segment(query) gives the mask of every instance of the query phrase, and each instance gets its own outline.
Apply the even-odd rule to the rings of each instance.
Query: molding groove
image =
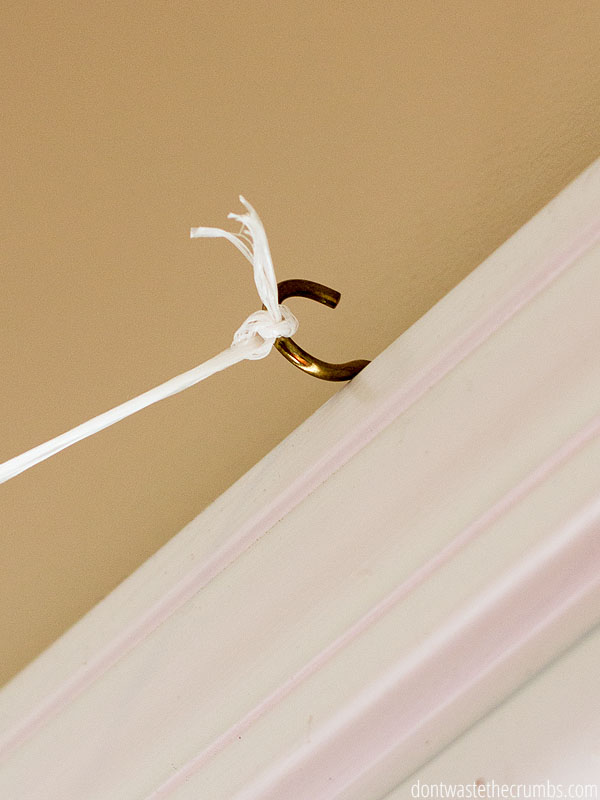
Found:
[[[204,750],[184,765],[163,784],[150,794],[146,800],[160,800],[167,797],[218,752],[244,733],[251,725],[283,699],[298,685],[320,669],[337,653],[364,633],[418,586],[428,579],[472,540],[479,535],[538,486],[551,474],[600,434],[600,414],[534,470],[523,480],[457,536],[340,636],[320,652],[286,683],[279,687]],[[540,628],[552,622],[553,615],[561,618],[561,612],[600,587],[600,576],[595,565],[600,563],[600,495],[579,517],[566,525],[566,529],[591,533],[587,548],[577,548],[584,562],[572,566],[573,583],[569,585],[570,592],[565,596],[547,598],[543,607],[548,617],[535,623]],[[530,559],[534,570],[543,560],[551,561],[557,550],[561,552],[562,537],[558,536],[557,541],[548,543],[548,556],[537,553]],[[475,616],[479,611],[489,625],[485,598],[477,598],[476,605],[470,612]],[[247,797],[268,797],[267,787],[261,785]],[[524,602],[531,592],[531,586],[526,584],[520,592],[519,601]],[[551,570],[540,583],[546,589],[554,584]],[[494,597],[488,604],[497,614],[500,607],[499,596]],[[587,573],[587,583],[581,583],[582,568],[587,563],[593,566]],[[429,653],[429,659],[444,664],[444,653],[436,651],[433,659]],[[400,680],[393,675],[388,677],[390,692]],[[276,797],[295,796],[296,786],[285,786],[290,795],[280,794]],[[435,692],[435,680],[442,681],[438,672],[430,688],[432,696]],[[563,570],[567,563],[567,556],[565,552],[561,561]],[[448,622],[449,631],[457,627],[458,623]],[[512,647],[516,649],[524,643],[512,641]],[[525,633],[538,628],[530,624]],[[368,709],[372,698],[368,696],[365,705]],[[495,663],[502,664],[501,652]],[[523,572],[527,572],[527,565],[522,565]],[[314,786],[315,797],[319,786]],[[496,665],[491,662],[489,670]],[[439,635],[444,645],[444,636]]]

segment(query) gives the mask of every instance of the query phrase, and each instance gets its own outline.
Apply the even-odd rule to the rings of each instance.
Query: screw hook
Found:
[[[295,343],[291,338],[283,337],[276,339],[274,345],[281,354],[296,367],[319,379],[331,381],[345,381],[351,379],[370,363],[368,360],[357,360],[339,364],[328,363],[309,354]],[[341,296],[337,291],[315,282],[299,279],[290,279],[278,283],[278,293],[279,303],[290,297],[304,297],[321,303],[330,308],[336,308]]]

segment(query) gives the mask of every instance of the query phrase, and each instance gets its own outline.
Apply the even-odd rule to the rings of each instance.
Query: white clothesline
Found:
[[[242,227],[239,233],[235,234],[222,229],[204,227],[192,228],[190,234],[192,238],[209,238],[222,237],[234,244],[253,266],[254,278],[259,297],[265,308],[250,315],[235,333],[231,346],[207,361],[172,379],[87,421],[64,433],[7,461],[0,465],[0,484],[77,442],[100,431],[150,405],[184,390],[212,375],[243,360],[264,358],[269,354],[276,338],[293,336],[298,327],[298,321],[289,309],[278,302],[277,283],[267,238],[262,222],[254,209],[241,195],[240,200],[247,210],[245,214],[229,214],[229,218],[239,221]]]

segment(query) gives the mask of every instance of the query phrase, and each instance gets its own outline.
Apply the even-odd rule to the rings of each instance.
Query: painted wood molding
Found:
[[[600,620],[600,315],[600,162],[595,163],[350,383],[0,692],[0,796],[13,798],[242,799],[381,798]]]
[[[506,701],[481,720],[394,790],[385,800],[402,800],[427,795],[427,787],[442,784],[458,787],[487,784],[489,797],[502,797],[498,786],[512,787],[512,797],[553,797],[552,789],[534,794],[531,789],[527,792],[516,788],[519,784],[545,786],[548,782],[556,787],[554,797],[597,798],[600,794],[600,693],[598,689],[598,667],[600,663],[600,626],[596,628],[524,685]]]

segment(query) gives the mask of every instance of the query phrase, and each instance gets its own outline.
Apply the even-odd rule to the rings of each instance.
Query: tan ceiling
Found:
[[[258,306],[248,264],[225,242],[189,241],[190,225],[222,225],[241,191],[258,208],[267,226],[279,279],[306,276],[342,290],[344,300],[335,314],[302,300],[291,304],[301,319],[300,341],[331,360],[375,356],[587,165],[600,152],[600,6],[596,0],[489,0],[316,3],[283,3],[63,3],[4,4],[3,153],[2,371],[0,461],[17,454],[206,359],[226,346],[237,325]],[[53,458],[0,488],[1,681],[7,679],[90,608],[340,387],[309,379],[274,354],[264,361],[242,364]]]

